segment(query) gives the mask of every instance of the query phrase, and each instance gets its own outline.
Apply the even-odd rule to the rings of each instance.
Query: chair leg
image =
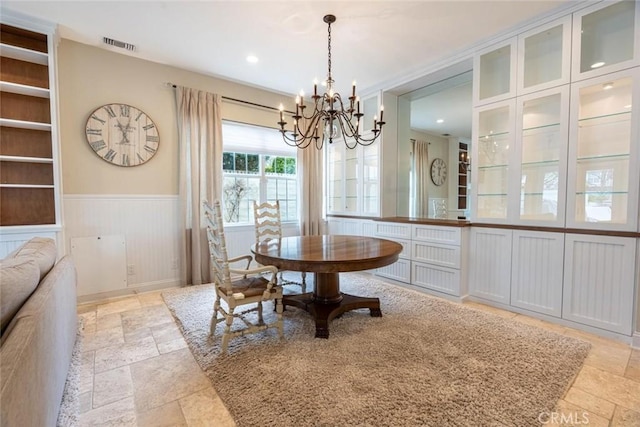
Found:
[[[277,320],[277,326],[278,332],[280,339],[284,339],[283,324],[283,305],[282,298],[279,298],[275,300],[276,304]]]
[[[218,322],[217,321],[217,317],[220,310],[220,297],[216,294],[216,299],[214,303],[214,311],[211,319],[210,328],[210,334],[213,335],[215,334],[215,329]]]
[[[228,343],[230,338],[231,331],[231,327],[233,322],[233,316],[234,308],[230,307],[228,312],[226,316],[226,324],[223,337],[222,338],[222,354],[226,353],[228,347]]]
[[[258,322],[260,325],[264,324],[263,315],[263,305],[261,301],[259,302],[258,303],[258,308],[257,306],[258,312]]]
[[[302,293],[306,293],[306,272],[302,271],[304,272],[301,272],[302,279],[301,288]]]

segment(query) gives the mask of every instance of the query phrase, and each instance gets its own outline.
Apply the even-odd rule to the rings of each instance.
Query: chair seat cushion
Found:
[[[232,281],[232,292],[235,294],[243,294],[245,298],[261,295],[267,288],[269,281],[263,277],[257,276],[252,277],[240,278]],[[271,289],[272,294],[276,292],[276,288],[274,285]]]

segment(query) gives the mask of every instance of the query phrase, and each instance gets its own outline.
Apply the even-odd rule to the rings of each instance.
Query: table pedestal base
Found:
[[[315,321],[316,327],[315,338],[328,338],[329,334],[328,323],[333,319],[348,311],[364,308],[369,308],[371,317],[381,317],[380,302],[379,298],[372,298],[362,297],[346,294],[339,291],[339,280],[338,273],[315,273],[315,291],[312,293],[308,293],[296,295],[285,295],[283,299],[283,305],[293,306],[304,310],[311,314]]]

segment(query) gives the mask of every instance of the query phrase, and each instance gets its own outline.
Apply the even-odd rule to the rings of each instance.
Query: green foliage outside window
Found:
[[[296,175],[296,159],[293,157],[267,156],[265,156],[265,173],[276,174],[281,174]]]

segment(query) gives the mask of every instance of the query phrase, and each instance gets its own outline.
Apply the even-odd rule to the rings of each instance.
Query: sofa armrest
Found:
[[[57,418],[77,332],[76,285],[76,271],[70,257],[63,257],[46,276],[12,321],[3,339],[0,349],[0,375],[1,379],[0,400],[1,417],[3,425],[55,425]]]

